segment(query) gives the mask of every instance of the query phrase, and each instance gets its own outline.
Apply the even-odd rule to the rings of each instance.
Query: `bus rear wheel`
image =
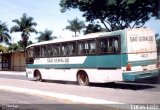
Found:
[[[77,76],[77,80],[78,84],[84,86],[88,86],[89,84],[89,79],[86,73],[82,71],[80,71]]]

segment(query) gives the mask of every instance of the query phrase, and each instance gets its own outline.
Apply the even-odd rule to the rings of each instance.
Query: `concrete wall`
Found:
[[[14,71],[25,71],[25,66],[26,68],[25,63],[25,56],[24,52],[14,52],[13,54],[12,52],[11,59],[11,70]]]

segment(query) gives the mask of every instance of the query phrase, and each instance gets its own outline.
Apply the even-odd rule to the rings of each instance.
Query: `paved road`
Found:
[[[52,82],[38,82],[25,80],[21,80],[6,78],[0,78],[0,89],[8,88],[9,86],[9,89],[14,91],[14,90],[27,93],[34,92],[34,94],[40,93],[40,95],[50,95],[55,98],[58,98],[66,100],[70,100],[71,102],[82,103],[118,103],[116,102],[123,103],[127,103],[132,104],[134,103],[139,104],[137,103],[145,104],[149,104],[147,103],[154,104],[159,104],[160,102],[160,92],[151,92],[140,90],[123,89],[119,88],[112,88],[100,86],[96,87],[98,86],[93,85],[86,87],[73,84],[54,83]],[[22,87],[22,91],[21,89]]]
[[[71,82],[55,81],[39,82],[33,81],[29,81],[29,79],[25,78],[25,72],[14,72],[0,71],[0,87],[1,89],[9,86],[10,90],[14,89],[19,91],[19,89],[20,89],[22,93],[28,91],[28,92],[33,91],[35,94],[40,93],[44,95],[44,94],[48,96],[48,94],[52,95],[53,98],[57,97],[57,93],[59,93],[57,98],[73,101],[71,102],[82,103],[127,103],[131,104],[136,103],[147,104],[145,103],[155,104],[159,104],[160,102],[160,80],[157,82],[155,82],[155,79],[151,79],[146,82],[145,81],[134,83],[130,83],[118,82],[114,83],[98,84],[91,84],[91,85],[87,87],[76,85],[76,83]],[[23,88],[28,88],[27,90],[23,90]],[[19,87],[17,88],[11,88],[13,87]],[[47,93],[43,93],[43,91],[45,92]]]
[[[4,74],[0,74],[0,78],[5,78],[12,79],[25,80],[31,80],[25,77],[27,76],[21,75],[16,75]]]
[[[122,82],[111,83],[101,84],[92,84],[90,85],[91,87],[104,88],[122,89],[126,90],[130,90],[145,91],[156,92],[160,92],[160,82],[156,80],[153,78],[151,79],[146,80],[135,82],[136,83]],[[21,80],[32,80],[27,78],[23,75],[12,75],[0,74],[0,78],[16,79]],[[77,84],[73,82],[57,81],[46,81],[46,83],[66,84],[72,85],[76,85]]]
[[[69,104],[69,102],[63,100],[40,96],[30,95],[19,93],[15,93],[8,91],[0,91],[0,110],[32,110],[105,110],[109,109],[111,110],[115,110],[115,108],[107,107],[108,106],[92,105],[85,105]]]
[[[59,99],[55,99],[48,97],[41,96],[35,95],[31,95],[19,93],[16,93],[9,91],[0,90],[0,104],[64,104],[68,103],[64,101]]]

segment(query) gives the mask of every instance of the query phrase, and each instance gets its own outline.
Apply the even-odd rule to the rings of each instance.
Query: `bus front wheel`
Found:
[[[36,80],[37,81],[41,82],[42,80],[41,73],[38,71],[36,71],[34,76]]]
[[[80,71],[77,76],[77,80],[78,84],[84,86],[88,86],[89,84],[89,79],[87,75],[84,71]]]

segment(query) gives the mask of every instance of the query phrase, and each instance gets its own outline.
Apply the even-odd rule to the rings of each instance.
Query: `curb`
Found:
[[[9,75],[20,75],[25,76],[27,74],[25,72],[13,71],[0,71],[0,74]]]
[[[102,99],[91,98],[89,97],[84,97],[73,95],[64,94],[53,92],[44,91],[31,89],[26,88],[14,87],[10,86],[6,86],[0,85],[0,90],[5,90],[15,92],[28,94],[37,95],[45,96],[59,99],[68,100],[75,103],[91,104],[125,104],[123,103],[115,102]]]

